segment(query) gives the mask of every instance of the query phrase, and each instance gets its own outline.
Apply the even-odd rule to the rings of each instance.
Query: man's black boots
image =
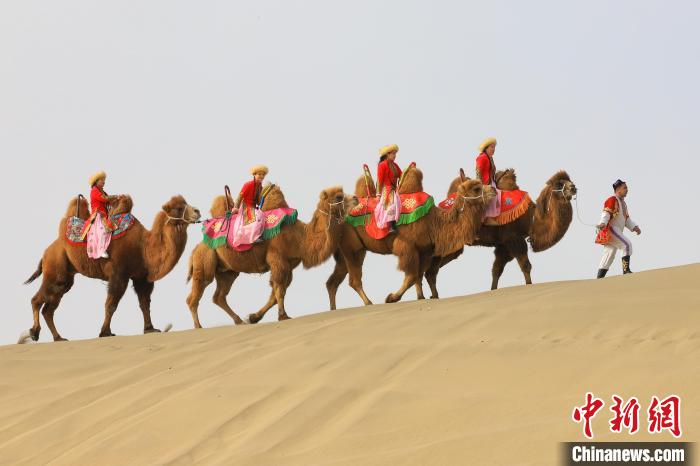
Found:
[[[608,270],[606,269],[600,269],[598,270],[597,279],[600,279],[605,277]]]
[[[623,274],[626,274],[633,273],[630,268],[630,256],[628,255],[623,257],[622,258],[622,262]]]

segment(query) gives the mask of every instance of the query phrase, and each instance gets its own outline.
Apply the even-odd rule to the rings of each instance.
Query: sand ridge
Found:
[[[560,441],[582,441],[581,426],[570,420],[572,408],[582,403],[587,390],[606,400],[605,412],[594,419],[596,441],[630,440],[628,434],[614,435],[607,428],[610,395],[638,396],[644,411],[651,396],[681,395],[683,440],[696,441],[700,424],[700,370],[697,363],[700,352],[700,264],[618,277],[515,287],[458,298],[407,302],[321,313],[284,322],[61,343],[0,346],[0,464],[340,464],[557,464]],[[641,431],[633,440],[674,440],[668,432],[653,436]]]

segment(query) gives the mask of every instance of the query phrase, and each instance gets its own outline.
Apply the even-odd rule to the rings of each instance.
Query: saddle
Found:
[[[76,246],[85,246],[87,243],[87,232],[91,224],[92,216],[87,220],[82,219],[76,216],[72,216],[67,219],[66,228],[66,239],[69,244]],[[124,213],[110,216],[109,220],[113,226],[111,234],[113,240],[122,237],[133,226],[135,219],[131,213]]]
[[[498,225],[504,225],[512,222],[516,220],[526,213],[531,202],[531,198],[526,191],[518,190],[500,191],[501,200],[501,212],[498,216],[493,218],[494,222]],[[457,194],[456,192],[451,194],[437,205],[444,210],[450,210],[454,205]]]
[[[234,231],[234,226],[238,217],[246,214],[240,211],[233,213],[230,211],[223,217],[218,217],[210,219],[204,221],[202,229],[203,235],[203,243],[207,244],[211,249],[216,249],[227,244],[231,248],[240,252],[250,250],[254,243],[244,244],[236,246],[233,245]],[[298,213],[296,209],[288,208],[278,208],[261,212],[264,218],[264,228],[261,237],[263,241],[270,240],[279,234],[283,226],[294,224],[297,219]]]
[[[354,227],[364,226],[366,231],[369,236],[375,239],[381,239],[387,236],[390,232],[390,227],[379,228],[376,224],[374,213],[380,198],[372,197],[358,198],[358,203],[345,217],[346,222]],[[418,193],[399,194],[401,202],[401,213],[396,225],[404,225],[412,223],[425,216],[434,205],[434,198],[427,193],[423,192],[416,192]]]

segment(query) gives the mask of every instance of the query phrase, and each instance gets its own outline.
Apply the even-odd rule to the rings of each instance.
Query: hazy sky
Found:
[[[494,2],[422,1],[121,1],[117,2],[8,0],[0,3],[0,151],[3,163],[1,191],[6,211],[1,240],[3,305],[0,344],[11,343],[32,324],[30,300],[40,284],[20,285],[34,270],[45,247],[56,238],[56,226],[71,196],[89,193],[88,176],[100,169],[108,171],[107,192],[132,194],[135,214],[148,227],[163,202],[179,192],[204,212],[226,182],[235,190],[248,179],[248,166],[258,162],[271,166],[269,180],[279,183],[302,219],[309,220],[321,188],[341,184],[350,192],[364,162],[375,167],[379,146],[397,142],[401,166],[415,160],[425,174],[425,188],[439,200],[460,166],[472,174],[477,145],[487,135],[499,138],[496,166],[517,168],[519,185],[536,196],[546,179],[558,169],[566,168],[579,188],[579,209],[585,223],[595,223],[616,177],[628,180],[630,213],[644,231],[634,241],[633,271],[699,262],[697,196],[690,186],[699,171],[700,43],[698,2],[630,1],[498,1]],[[565,238],[551,250],[531,255],[534,282],[594,278],[603,248],[593,243],[594,231],[575,220]],[[66,339],[91,338],[99,334],[106,291],[104,283],[78,276],[74,288],[64,297],[56,315],[57,326]],[[185,282],[188,255],[201,238],[199,226],[192,226],[186,252],[177,267],[156,286],[151,307],[156,327],[172,321],[176,330],[192,328]],[[489,290],[492,249],[469,248],[460,260],[443,269],[438,286],[443,297]],[[288,314],[296,316],[328,309],[325,281],[333,268],[332,260],[314,270],[297,269],[286,299]],[[402,278],[393,256],[369,255],[365,264],[364,287],[375,303],[400,286]],[[240,277],[228,299],[240,316],[258,310],[268,295],[267,274]],[[133,291],[126,292],[111,326],[116,334],[140,334],[143,322]],[[199,308],[203,326],[233,324],[211,301],[212,285]],[[340,307],[358,306],[362,302],[345,282],[337,298]],[[510,263],[501,282],[503,286],[521,285],[524,279],[516,263]],[[50,341],[50,333],[42,320],[42,341]],[[621,272],[618,257],[610,274]],[[273,308],[264,321],[277,318]],[[404,299],[416,299],[411,289]]]

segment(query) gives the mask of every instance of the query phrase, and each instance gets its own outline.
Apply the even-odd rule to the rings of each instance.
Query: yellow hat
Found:
[[[488,138],[487,138],[480,144],[479,148],[480,152],[484,152],[488,146],[492,145],[496,145],[497,141],[496,142],[496,138],[490,137]]]
[[[255,175],[257,173],[261,172],[266,175],[267,175],[269,171],[267,167],[264,165],[255,165],[250,169],[250,173],[251,175]]]
[[[96,173],[89,178],[89,183],[90,187],[94,186],[95,183],[101,179],[105,179],[106,181],[107,174],[103,171],[99,171],[101,172]]]
[[[389,154],[393,152],[398,152],[399,148],[397,144],[393,144],[382,147],[379,152],[381,157]]]

